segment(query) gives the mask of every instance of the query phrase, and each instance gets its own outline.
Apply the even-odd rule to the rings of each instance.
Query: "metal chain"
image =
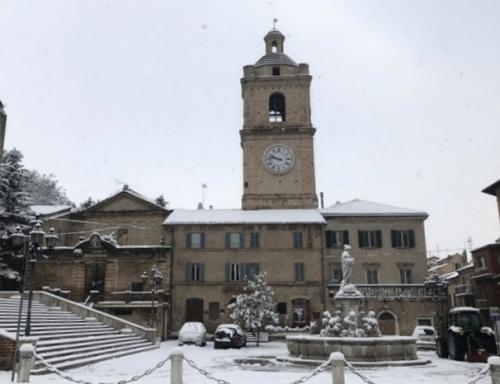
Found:
[[[185,357],[182,358],[187,362],[189,366],[196,370],[201,374],[207,378],[218,383],[219,384],[230,384],[229,382],[221,379],[216,378],[207,371],[197,366],[195,362]]]
[[[478,373],[474,379],[468,382],[468,384],[475,384],[479,381],[486,376],[490,369],[490,365],[488,363],[487,366]]]
[[[76,379],[63,373],[57,368],[49,363],[42,357],[35,352],[35,358],[38,360],[51,372],[68,381],[72,382],[76,384],[95,384],[86,380]],[[133,378],[118,381],[116,384],[126,384],[134,382],[139,380],[142,378],[151,374],[156,370],[164,366],[171,357],[169,356],[163,360],[158,363],[154,367],[143,372],[142,374],[131,377]],[[115,384],[115,383],[103,382],[99,382],[96,384]]]
[[[309,380],[313,377],[317,375],[326,369],[331,362],[330,358],[328,360],[320,365],[309,374],[300,378],[301,379],[296,380],[289,384],[302,384]]]
[[[375,384],[375,383],[359,372],[355,369],[353,365],[346,360],[344,359],[345,364],[353,374],[357,375],[360,378],[366,383],[369,384]]]

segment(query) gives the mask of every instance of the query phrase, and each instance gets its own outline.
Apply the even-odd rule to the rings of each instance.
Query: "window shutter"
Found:
[[[397,241],[397,237],[398,231],[394,230],[391,230],[391,240],[392,246],[393,248],[397,248],[399,246]]]
[[[240,265],[239,263],[240,275],[240,279],[238,280],[246,280],[250,278],[250,276],[248,276],[248,267],[247,269],[248,264],[242,263]]]
[[[363,231],[360,231],[359,229],[358,234],[358,244],[360,248],[363,248],[365,246],[363,236]]]
[[[343,236],[344,244],[350,244],[349,237],[349,232],[348,230],[344,230],[343,232]]]
[[[190,276],[191,278],[190,274],[191,264],[187,263],[186,265],[185,263],[185,281],[187,282],[191,281]]]
[[[382,234],[381,230],[374,231],[376,232],[376,240],[377,244],[376,246],[377,248],[381,248],[382,246]]]
[[[244,242],[245,244],[244,237],[245,239],[244,233],[240,233],[239,235],[240,239],[240,248],[242,248],[243,250],[244,246]]]
[[[191,249],[191,233],[187,233],[186,236],[186,247],[187,249]]]
[[[332,231],[326,231],[325,233],[326,247],[329,248],[333,247],[332,238]]]
[[[201,263],[200,266],[200,276],[199,280],[202,282],[206,281],[205,280],[205,274],[204,267],[204,263]]]
[[[225,235],[225,248],[230,248],[230,235],[231,234],[227,233]]]
[[[414,230],[409,230],[409,246],[410,248],[414,248],[415,246],[415,235]]]
[[[200,248],[204,249],[202,248],[205,248],[205,233],[201,233],[200,237],[201,237],[200,243],[201,241]]]
[[[230,281],[230,265],[231,264],[227,263],[225,265],[225,280],[226,282]]]

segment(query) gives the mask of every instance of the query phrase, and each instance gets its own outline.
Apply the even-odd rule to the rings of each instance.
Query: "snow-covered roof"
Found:
[[[207,210],[203,209],[199,210],[193,210],[177,209],[172,212],[164,222],[165,225],[199,224],[288,224],[292,223],[303,224],[324,224],[325,220],[316,209],[276,209],[254,210],[229,209]]]
[[[325,216],[403,216],[428,217],[427,212],[412,209],[392,206],[360,199],[355,199],[344,203],[338,202],[326,208],[319,210]]]
[[[477,308],[471,307],[456,307],[452,309],[451,308],[450,313],[464,312],[467,311],[473,312],[477,312],[481,311]]]
[[[29,207],[31,208],[31,209],[35,214],[44,215],[42,216],[57,214],[57,213],[70,211],[72,207],[68,205],[33,205]]]

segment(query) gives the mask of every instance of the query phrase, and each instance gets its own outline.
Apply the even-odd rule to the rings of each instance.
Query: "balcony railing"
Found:
[[[455,290],[455,294],[458,295],[466,295],[468,294],[473,295],[472,285],[470,284],[462,284],[464,285],[460,285],[456,286]]]
[[[367,298],[378,299],[424,299],[447,300],[447,286],[440,283],[435,284],[356,284],[356,288]],[[329,284],[328,287],[332,298],[340,288],[340,284]]]

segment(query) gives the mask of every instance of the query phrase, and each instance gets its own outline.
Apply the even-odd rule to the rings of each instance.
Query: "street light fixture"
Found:
[[[158,290],[160,290],[163,279],[163,276],[157,266],[153,265],[150,270],[149,275],[146,271],[142,273],[141,278],[143,285],[143,291],[149,284],[151,287],[152,298],[151,305],[151,318],[150,325],[151,323],[151,328],[155,328],[155,308],[154,310],[155,297]]]
[[[49,229],[49,233],[46,237],[41,225],[42,221],[37,217],[29,223],[33,226],[28,235],[24,235],[20,226],[17,227],[15,232],[10,236],[14,248],[19,248],[23,245],[23,254],[25,259],[24,286],[29,288],[27,316],[26,321],[25,336],[30,336],[31,332],[31,316],[33,293],[33,282],[35,267],[39,257],[43,257],[43,242],[45,237],[48,251],[49,250],[53,249],[56,245],[58,238],[53,228]]]

